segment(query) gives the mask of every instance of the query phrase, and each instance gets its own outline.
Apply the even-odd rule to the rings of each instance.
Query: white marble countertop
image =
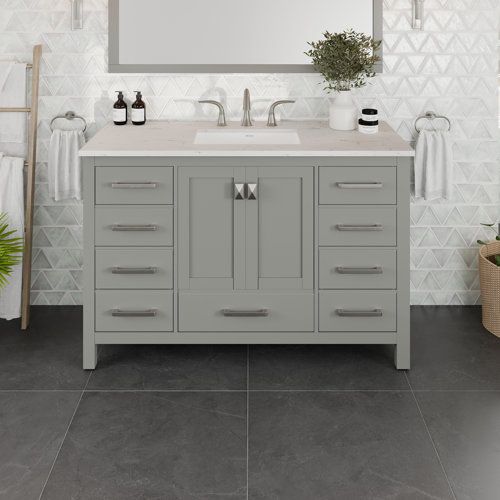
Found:
[[[98,132],[80,151],[80,156],[113,157],[136,157],[140,156],[153,157],[201,157],[266,156],[295,157],[306,156],[329,157],[352,156],[414,156],[414,150],[388,124],[381,122],[379,134],[367,135],[356,132],[341,132],[330,129],[327,122],[315,121],[302,122],[296,121],[281,121],[278,128],[297,130],[301,144],[287,145],[198,145],[194,143],[196,132],[200,130],[243,130],[256,131],[260,129],[270,130],[262,123],[257,123],[250,129],[243,129],[239,123],[231,122],[223,129],[210,122],[150,121],[143,126],[126,125],[122,126],[108,125]]]

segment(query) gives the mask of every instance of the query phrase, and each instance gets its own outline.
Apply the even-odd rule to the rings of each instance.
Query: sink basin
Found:
[[[246,129],[242,130],[212,129],[207,130],[199,130],[196,134],[194,144],[201,145],[296,145],[300,144],[300,139],[297,130],[293,129]]]

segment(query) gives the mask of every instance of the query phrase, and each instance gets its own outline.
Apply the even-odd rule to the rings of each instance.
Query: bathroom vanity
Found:
[[[335,132],[321,122],[285,123],[271,130],[259,124],[245,130],[237,125],[220,127],[207,123],[151,122],[142,127],[105,127],[80,151],[84,159],[84,369],[96,368],[96,346],[105,344],[394,344],[397,369],[410,368],[409,279],[409,196],[412,149],[385,123],[379,134],[370,136],[354,132]]]

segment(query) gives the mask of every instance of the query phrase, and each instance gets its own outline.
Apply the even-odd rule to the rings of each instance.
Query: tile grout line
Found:
[[[416,405],[421,418],[425,427],[426,431],[431,443],[439,463],[448,485],[454,500],[457,500],[455,493],[450,480],[440,456],[438,451],[434,440],[432,436],[429,428],[425,419],[419,403],[414,392],[410,381],[408,376],[405,371],[405,376],[410,387],[412,396]]]
[[[82,390],[79,398],[76,405],[61,442],[46,479],[44,483],[43,487],[39,496],[39,500],[41,500],[42,497],[49,480],[52,473],[61,450],[68,434],[70,428],[72,424],[77,411],[80,405],[82,399],[85,393],[85,390],[88,384],[93,373],[93,370],[89,375],[85,384]]]
[[[251,346],[247,345],[247,385],[246,390],[247,388],[246,395],[246,499],[249,500],[249,410],[250,382],[249,377],[250,379],[249,360],[249,352]]]

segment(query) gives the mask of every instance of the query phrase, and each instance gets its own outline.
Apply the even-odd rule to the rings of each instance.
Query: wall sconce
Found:
[[[424,26],[424,0],[412,0],[413,2],[412,25],[413,30],[423,30]]]
[[[83,0],[71,0],[71,24],[73,30],[83,29]]]

